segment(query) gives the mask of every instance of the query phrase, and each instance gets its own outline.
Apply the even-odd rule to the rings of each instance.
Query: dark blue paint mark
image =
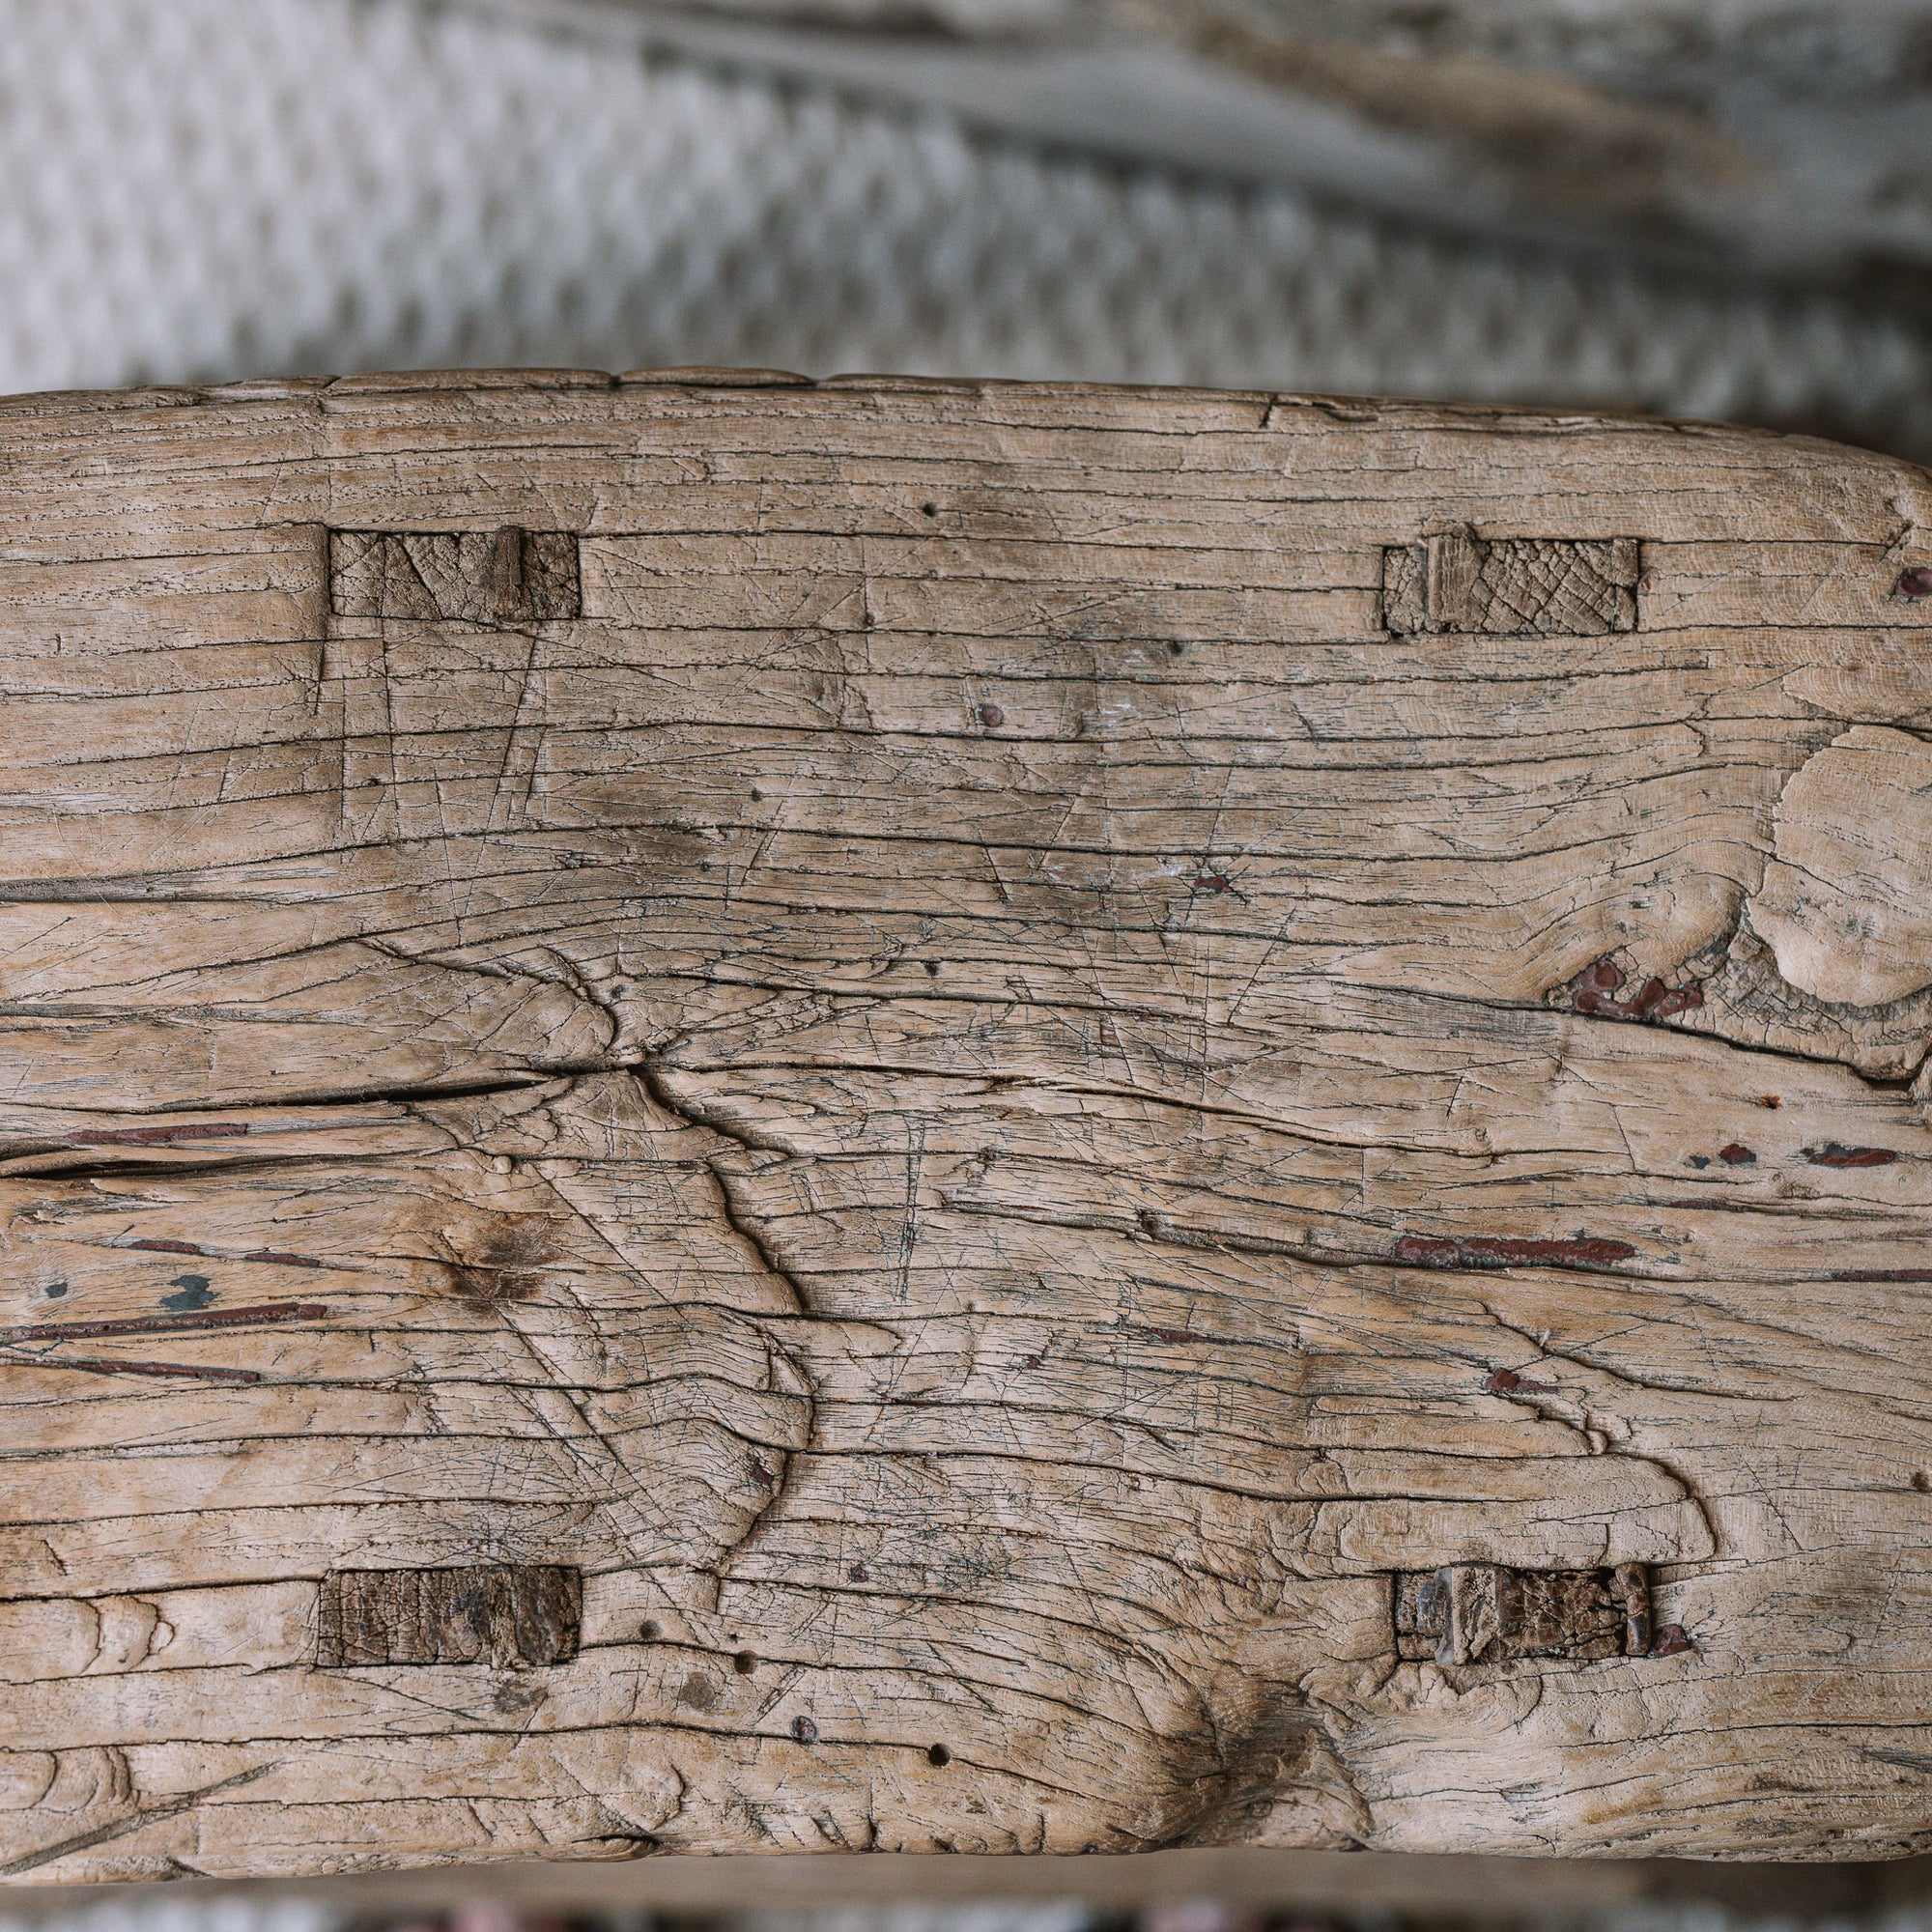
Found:
[[[171,1312],[182,1313],[198,1311],[209,1307],[215,1299],[207,1277],[197,1274],[185,1274],[174,1278],[172,1283],[180,1292],[161,1298],[161,1306]]]

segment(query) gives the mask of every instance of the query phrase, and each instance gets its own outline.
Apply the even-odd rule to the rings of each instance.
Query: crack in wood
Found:
[[[99,1825],[90,1827],[0,1863],[0,1877],[16,1877],[44,1866],[73,1853],[101,1845],[192,1811],[210,1800],[250,1785],[281,1769],[280,1761],[257,1766],[140,1807]]]

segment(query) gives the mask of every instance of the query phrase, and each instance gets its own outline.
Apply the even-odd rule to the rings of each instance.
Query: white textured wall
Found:
[[[952,127],[628,58],[400,0],[0,0],[0,389],[429,364],[557,363],[619,368],[693,361],[1158,381],[1623,404],[1698,414],[1821,422],[1932,450],[1932,357],[1925,335],[1833,302],[1671,290],[1637,276],[1458,249],[1314,210],[1293,196],[1184,184],[986,143]]]

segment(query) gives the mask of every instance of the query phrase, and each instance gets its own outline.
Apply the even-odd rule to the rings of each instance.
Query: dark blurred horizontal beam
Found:
[[[435,1910],[476,1898],[545,1914],[628,1912],[705,1913],[861,1905],[1082,1898],[1116,1913],[1177,1898],[1208,1896],[1251,1908],[1342,1916],[1391,1914],[1415,1919],[1566,1923],[1636,1903],[1710,1903],[1743,1915],[1775,1914],[1788,1919],[1861,1911],[1932,1895],[1932,1860],[1799,1866],[1685,1861],[1572,1861],[1231,1848],[1074,1857],[790,1854],[711,1858],[665,1856],[619,1863],[533,1862],[339,1877],[302,1884],[169,1884],[169,1899],[286,1896],[324,1901],[358,1918]],[[30,1918],[74,1906],[71,1888],[10,1888],[8,1910]],[[90,1888],[90,1898],[137,1900],[154,1887]]]

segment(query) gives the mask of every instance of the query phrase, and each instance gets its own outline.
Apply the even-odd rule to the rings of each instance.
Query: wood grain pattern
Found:
[[[0,1538],[0,1864],[32,1879],[312,1871],[461,1859],[792,1847],[1065,1851],[1202,1842],[1841,1858],[1932,1844],[1932,1156],[1925,739],[1932,718],[1932,486],[1908,467],[1813,442],[1682,426],[1275,397],[698,375],[411,378],[0,404],[0,650],[10,753],[0,815],[0,1406],[9,1476]],[[355,1662],[330,1644],[330,1591],[429,1592],[421,1574],[530,1567],[582,1579],[576,1654],[479,1641],[475,1662]],[[1388,623],[1385,555],[1597,545],[1629,621],[1522,636]],[[330,590],[343,533],[408,565],[430,609]],[[1401,1579],[1446,1576],[1462,1637],[1399,1640]]]

